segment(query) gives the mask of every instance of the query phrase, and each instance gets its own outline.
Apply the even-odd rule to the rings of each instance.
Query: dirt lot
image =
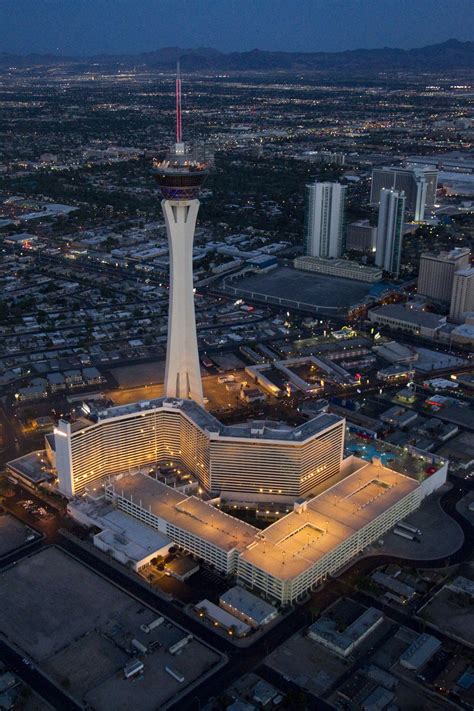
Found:
[[[474,647],[474,610],[472,606],[462,602],[462,596],[444,586],[418,613],[419,617],[429,623],[433,624],[441,630],[463,641]]]
[[[33,532],[30,528],[9,514],[2,514],[0,517],[0,557],[6,555],[27,543],[26,537]]]
[[[86,700],[98,711],[138,708],[142,711],[164,708],[167,702],[202,675],[223,662],[221,655],[196,639],[191,639],[178,656],[172,656],[168,651],[169,647],[187,635],[185,630],[166,620],[147,634],[140,628],[157,618],[157,614],[58,548],[47,547],[1,572],[0,582],[0,630],[64,688],[80,701]],[[125,680],[123,670],[129,660],[138,657],[144,662],[144,672],[133,680]],[[186,678],[181,684],[164,670],[167,665],[178,671]],[[137,640],[147,651],[138,651],[132,640]]]

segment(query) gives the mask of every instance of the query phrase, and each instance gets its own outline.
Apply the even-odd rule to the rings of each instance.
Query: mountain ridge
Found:
[[[209,47],[186,49],[178,47],[165,47],[149,52],[134,54],[102,54],[87,56],[66,56],[51,54],[30,54],[24,55],[0,53],[0,66],[22,68],[38,66],[71,65],[95,65],[106,67],[118,66],[173,70],[179,58],[183,71],[187,72],[217,70],[234,71],[311,71],[350,70],[401,71],[474,69],[474,42],[451,39],[444,42],[406,50],[388,47],[373,49],[356,49],[337,52],[289,52],[254,49],[249,51],[225,53]]]

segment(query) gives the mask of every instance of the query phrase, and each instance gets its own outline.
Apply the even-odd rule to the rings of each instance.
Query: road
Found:
[[[4,640],[0,640],[0,658],[8,670],[12,670],[24,683],[28,685],[43,698],[49,702],[53,708],[59,711],[79,711],[83,708],[76,703],[40,672],[33,668],[30,663],[25,663],[22,656],[17,652]]]

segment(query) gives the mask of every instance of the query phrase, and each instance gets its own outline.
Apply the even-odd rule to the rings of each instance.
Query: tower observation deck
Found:
[[[198,197],[200,188],[208,174],[208,165],[196,159],[193,151],[187,149],[182,137],[181,108],[181,78],[178,64],[176,83],[176,143],[169,153],[162,159],[156,159],[153,163],[153,173],[162,195],[161,203],[166,225],[169,243],[170,261],[170,280],[168,334],[165,376],[165,396],[191,399],[203,406],[203,396],[197,342],[194,305],[192,257],[195,226],[200,203]]]

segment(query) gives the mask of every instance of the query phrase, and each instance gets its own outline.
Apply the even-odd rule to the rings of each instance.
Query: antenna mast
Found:
[[[182,141],[182,122],[181,99],[181,83],[180,64],[179,59],[177,63],[176,86],[176,143],[181,145]]]

